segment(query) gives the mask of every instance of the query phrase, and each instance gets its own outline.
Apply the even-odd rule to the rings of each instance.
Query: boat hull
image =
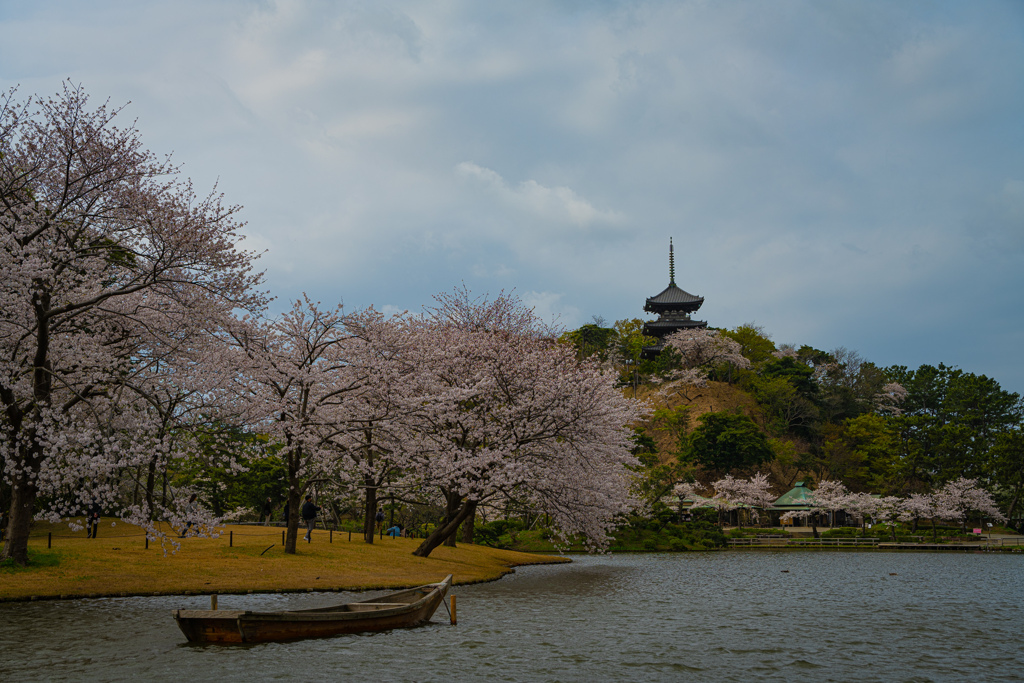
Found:
[[[268,642],[327,637],[337,635],[415,627],[428,622],[445,597],[451,581],[450,576],[438,584],[433,584],[367,601],[310,610],[278,612],[264,612],[233,610],[176,610],[172,613],[179,627],[189,642],[234,644]]]

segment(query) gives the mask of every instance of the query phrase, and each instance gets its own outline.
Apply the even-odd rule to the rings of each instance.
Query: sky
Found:
[[[1009,391],[1024,390],[1024,2],[684,1],[333,2],[309,0],[176,2],[0,0],[0,88],[18,87],[19,96],[56,93],[65,78],[83,86],[96,102],[129,103],[121,117],[136,123],[149,150],[172,156],[201,191],[216,187],[242,209],[247,247],[264,253],[259,262],[278,311],[304,292],[326,304],[417,311],[436,293],[464,285],[479,294],[513,291],[540,314],[570,329],[592,321],[644,317],[643,301],[668,285],[668,241],[674,239],[678,286],[707,300],[697,316],[715,327],[760,324],[776,343],[850,348],[880,366],[943,363],[994,377]]]

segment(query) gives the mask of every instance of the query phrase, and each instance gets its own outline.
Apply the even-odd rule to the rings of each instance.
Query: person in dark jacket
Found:
[[[263,505],[261,513],[261,517],[263,521],[263,525],[268,525],[271,519],[273,508],[272,498],[268,496],[266,500]]]
[[[101,510],[99,506],[96,502],[92,502],[89,507],[87,513],[87,538],[96,538],[101,514]]]
[[[181,538],[185,538],[188,532],[195,523],[190,518],[196,513],[196,506],[197,494],[193,493],[184,507],[184,513],[187,521],[185,526],[182,530],[180,536]]]
[[[290,503],[286,501],[283,510],[283,520],[286,526],[289,521],[290,507]]]
[[[317,513],[322,509],[313,503],[311,495],[307,495],[301,510],[302,518],[307,527],[307,533],[304,539],[311,543],[311,533],[315,526]]]

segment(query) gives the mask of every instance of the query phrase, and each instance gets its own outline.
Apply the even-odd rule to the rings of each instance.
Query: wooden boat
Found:
[[[347,603],[320,608],[287,611],[265,612],[246,610],[174,610],[172,614],[188,641],[198,643],[252,643],[322,637],[344,634],[414,627],[428,622],[444,598],[451,585],[452,575],[448,575],[443,581],[414,588],[363,601]]]

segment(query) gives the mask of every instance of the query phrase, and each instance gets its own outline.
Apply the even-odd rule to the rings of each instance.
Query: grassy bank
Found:
[[[104,520],[97,539],[85,539],[85,532],[72,532],[65,526],[36,525],[29,545],[31,560],[28,568],[0,566],[0,600],[39,598],[202,593],[231,593],[369,589],[405,587],[436,581],[451,573],[457,585],[498,579],[514,566],[567,561],[558,557],[530,555],[513,551],[461,544],[456,548],[439,547],[426,559],[411,555],[419,540],[383,538],[371,545],[345,532],[335,532],[330,543],[328,531],[315,531],[312,544],[300,540],[297,555],[286,555],[281,544],[281,528],[226,525],[220,538],[181,539],[181,550],[165,556],[158,543],[151,542],[146,550],[144,533],[138,527]],[[52,547],[47,549],[47,534],[52,532]]]

